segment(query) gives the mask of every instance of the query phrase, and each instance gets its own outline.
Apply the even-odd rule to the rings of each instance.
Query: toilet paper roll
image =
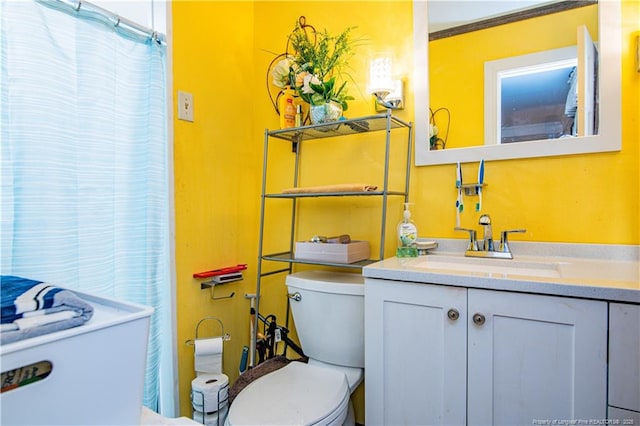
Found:
[[[207,374],[203,374],[193,379],[192,384],[191,399],[194,410],[209,413],[217,411],[222,407],[227,405],[228,398],[229,380],[228,376],[221,374],[217,375]]]
[[[193,420],[203,424],[207,426],[214,426],[223,425],[228,413],[228,408],[229,407],[225,406],[218,411],[213,413],[206,413],[198,411],[194,411],[192,416]]]
[[[195,339],[195,356],[194,365],[197,375],[204,373],[217,374],[222,374],[222,362],[223,342],[222,337],[215,337],[217,338],[199,339]]]

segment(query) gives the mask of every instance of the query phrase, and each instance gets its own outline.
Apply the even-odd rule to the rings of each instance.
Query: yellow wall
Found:
[[[194,95],[195,122],[174,121],[174,144],[177,316],[180,406],[182,415],[191,416],[189,396],[193,374],[193,346],[187,346],[184,341],[194,338],[196,323],[206,316],[220,317],[233,339],[224,345],[224,370],[233,380],[237,375],[239,355],[243,345],[247,343],[249,307],[243,296],[247,291],[252,293],[255,283],[250,271],[245,279],[216,289],[216,297],[235,292],[233,299],[211,301],[209,291],[200,289],[199,281],[192,278],[193,273],[244,263],[254,272],[257,249],[259,194],[259,156],[261,141],[254,131],[256,125],[253,112],[255,99],[263,94],[260,87],[262,71],[258,80],[253,59],[254,11],[252,2],[197,2],[177,1],[172,4],[173,34],[173,63],[174,97],[178,90],[190,92]],[[208,320],[200,331],[200,337],[221,334],[216,324]]]
[[[174,1],[172,6],[174,95],[180,90],[194,93],[195,123],[174,120],[177,304],[180,407],[182,415],[191,415],[189,399],[190,383],[193,378],[193,348],[183,343],[193,337],[198,319],[212,315],[222,319],[232,339],[225,344],[224,369],[233,381],[236,377],[241,348],[249,342],[249,302],[243,294],[255,292],[263,137],[264,128],[278,128],[278,118],[270,104],[265,87],[266,69],[274,54],[284,52],[286,39],[301,14],[320,30],[325,28],[334,34],[353,24],[358,27],[355,33],[365,41],[352,62],[352,74],[361,78],[367,74],[368,56],[374,51],[395,49],[398,64],[405,75],[410,74],[411,34],[395,31],[410,21],[411,2],[222,2]],[[223,295],[235,290],[235,296],[230,300],[211,301],[207,290],[200,290],[199,281],[192,278],[192,273],[246,262],[245,280],[217,288],[216,295]],[[279,324],[285,322],[285,305],[283,277],[275,277],[263,284],[260,313],[277,315]],[[350,117],[373,113],[372,100],[366,93],[366,82],[350,90],[358,99],[350,104]],[[333,171],[336,167],[345,171],[350,157],[348,151],[339,156],[320,151],[316,154],[324,157]],[[291,158],[290,148],[283,144],[279,153],[285,162]],[[411,120],[412,107],[400,113],[406,120]],[[357,410],[357,419],[363,423],[362,403]],[[364,151],[361,145],[355,144],[347,149]],[[200,335],[218,334],[212,327]],[[370,239],[365,226],[360,232],[362,237]],[[278,235],[266,235],[266,241],[277,239]],[[377,168],[378,159],[374,157],[371,161]]]
[[[400,75],[412,76],[411,5],[409,1],[336,2],[176,1],[172,3],[173,35],[173,93],[184,90],[194,94],[195,123],[174,120],[177,300],[180,414],[190,416],[189,390],[193,374],[193,348],[183,343],[193,338],[197,320],[210,315],[220,317],[232,339],[225,344],[224,371],[235,380],[242,346],[248,344],[248,301],[243,294],[255,292],[263,135],[264,129],[279,126],[265,90],[266,68],[275,53],[282,53],[287,36],[300,15],[305,15],[309,24],[336,33],[348,26],[358,26],[354,33],[367,41],[352,62],[352,75],[366,82],[368,54],[393,50]],[[634,0],[624,0],[623,87],[623,152],[540,159],[493,162],[487,164],[487,188],[484,199],[484,211],[491,213],[497,229],[527,227],[527,234],[513,237],[520,240],[596,243],[639,244],[638,214],[639,204],[638,140],[640,136],[640,73],[635,72],[632,35],[639,34],[640,5]],[[453,166],[412,167],[411,193],[412,211],[422,237],[465,238],[453,231],[455,217],[452,205],[455,197]],[[330,144],[312,148],[304,153],[332,169],[309,168],[309,179],[321,181],[327,176],[339,183],[355,160],[367,169],[381,167],[364,140],[349,144]],[[249,264],[243,280],[217,288],[216,296],[236,292],[232,299],[211,301],[209,291],[201,290],[192,273],[240,263]],[[279,323],[285,323],[285,291],[282,276],[263,283],[260,313],[276,313]],[[357,97],[347,113],[350,118],[374,112],[365,84],[350,92]],[[361,213],[377,214],[377,210],[354,202],[342,218],[347,221]],[[379,231],[356,225],[357,236],[374,241]],[[413,121],[411,83],[409,79],[409,106],[398,116]],[[477,226],[477,213],[464,213],[463,226]],[[327,218],[315,217],[304,233],[324,226]],[[390,211],[390,221],[393,225],[402,218],[399,204]],[[339,219],[322,228],[328,233],[341,230]],[[291,156],[285,145],[275,155],[286,163]],[[357,421],[363,422],[362,403],[357,406]],[[214,328],[200,330],[205,336],[219,333]],[[264,237],[269,241],[279,238],[270,231]],[[393,236],[393,227],[386,232]]]

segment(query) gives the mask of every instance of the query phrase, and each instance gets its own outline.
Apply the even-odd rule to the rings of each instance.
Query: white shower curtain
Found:
[[[166,107],[166,47],[153,38],[123,34],[90,14],[62,12],[33,1],[13,1],[1,0],[1,107],[1,272],[46,281],[59,286],[118,298],[155,307],[151,325],[145,384],[144,404],[157,411],[160,404],[162,379],[173,384],[172,362],[166,362],[172,353],[170,239],[170,215],[168,147]]]

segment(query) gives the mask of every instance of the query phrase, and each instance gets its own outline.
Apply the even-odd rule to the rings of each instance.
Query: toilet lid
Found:
[[[298,425],[327,424],[347,409],[350,393],[346,378],[343,373],[325,368],[294,361],[282,368],[259,378],[251,383],[240,392],[231,405],[227,421],[230,425]]]

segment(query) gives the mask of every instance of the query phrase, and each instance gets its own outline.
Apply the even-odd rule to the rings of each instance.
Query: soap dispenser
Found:
[[[417,228],[415,224],[411,219],[411,213],[409,209],[409,203],[404,203],[403,220],[399,223],[397,228],[398,240],[398,244],[397,257],[414,257],[418,255],[416,246],[417,238]]]

